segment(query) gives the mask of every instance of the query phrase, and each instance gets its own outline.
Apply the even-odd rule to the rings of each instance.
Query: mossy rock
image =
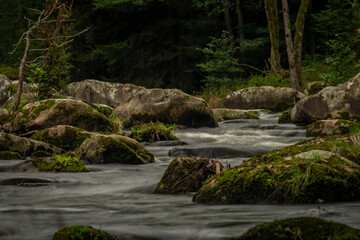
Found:
[[[112,134],[113,135],[96,134],[92,134],[91,137],[86,139],[79,148],[78,152],[81,159],[86,161],[92,164],[107,163],[137,164],[141,164],[150,163],[154,162],[154,156],[139,143],[133,139],[124,136]]]
[[[311,82],[307,85],[307,89],[305,90],[308,96],[309,95],[313,95],[321,91],[324,87],[324,86],[323,82],[319,81],[314,81],[316,82]]]
[[[234,168],[228,169],[213,177],[207,180],[199,191],[195,194],[193,200],[196,202],[211,203],[229,203],[233,204],[244,203],[308,203],[341,201],[360,200],[360,166],[348,158],[352,156],[355,161],[359,162],[360,146],[351,141],[352,136],[346,136],[349,138],[338,138],[317,139],[305,141],[296,145],[273,151],[267,154],[254,157],[240,165]],[[332,152],[332,154],[324,155],[316,152],[310,152],[312,156],[303,156],[298,154],[315,150],[322,150]]]
[[[216,174],[216,167],[220,171],[224,169],[223,165],[217,161],[205,158],[187,157],[174,159],[168,167],[163,176],[161,180],[153,193],[170,194],[183,193],[194,192],[198,190],[202,185],[204,181],[215,174]]]
[[[287,110],[282,112],[279,117],[278,122],[279,123],[291,123],[291,109],[289,109]]]
[[[337,135],[346,134],[350,132],[350,127],[355,123],[353,122],[348,120],[338,119],[334,119],[330,120],[320,120],[313,123],[307,126],[306,136],[309,137],[317,137],[322,136]]]
[[[132,131],[130,137],[140,142],[150,142],[150,143],[158,141],[160,141],[179,140],[171,131],[172,128],[173,130],[173,125],[165,125],[159,122],[154,122],[156,123],[151,123],[140,125],[135,126],[130,128]]]
[[[0,160],[9,160],[18,159],[22,159],[22,157],[18,152],[6,151],[0,151]]]
[[[108,233],[104,231],[95,229],[90,226],[85,226],[75,225],[77,226],[66,227],[62,228],[52,235],[52,240],[121,240],[121,239]]]
[[[8,79],[13,80],[14,80],[18,79],[19,73],[19,68],[14,68],[5,66],[1,66],[0,69],[0,73],[6,75]]]
[[[74,150],[80,147],[80,146],[85,139],[90,137],[91,133],[75,127],[67,125],[59,125],[52,128],[42,130],[30,137],[33,139],[41,141],[46,142],[53,145],[68,151],[70,150]]]
[[[292,240],[296,239],[307,240],[351,240],[360,239],[360,230],[356,229],[344,224],[313,217],[299,217],[297,218],[293,218],[281,220],[277,220],[269,223],[263,223],[252,228],[235,240]]]
[[[87,172],[91,171],[79,160],[79,158],[73,155],[69,154],[65,154],[61,155],[57,155],[53,157],[49,158],[40,157],[32,160],[38,167],[40,172],[41,171],[45,171],[62,172]]]
[[[222,108],[218,108],[216,109],[212,109],[212,112],[213,110],[215,120],[219,122],[220,121],[230,120],[235,119],[259,119],[258,115],[257,110],[248,110],[230,109]]]
[[[11,131],[16,132],[27,132],[35,130],[42,130],[59,125],[69,125],[89,131],[98,132],[105,132],[110,133],[114,132],[114,122],[88,104],[80,100],[72,99],[50,99],[28,104],[14,114],[12,120],[12,127]]]

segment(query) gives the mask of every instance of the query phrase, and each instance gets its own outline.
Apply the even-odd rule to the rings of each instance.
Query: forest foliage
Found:
[[[74,0],[72,5],[73,31],[79,31],[92,25],[87,33],[77,37],[67,50],[70,64],[67,69],[71,71],[70,78],[72,82],[89,78],[122,83],[131,83],[149,87],[178,88],[189,93],[200,92],[215,92],[225,88],[233,90],[246,86],[267,84],[276,85],[290,85],[285,41],[283,19],[279,16],[280,37],[279,48],[283,72],[281,76],[272,76],[270,69],[270,39],[264,2],[259,0]],[[360,3],[356,0],[312,0],[306,18],[304,33],[302,70],[305,82],[322,81],[326,84],[333,85],[344,81],[360,71]],[[8,54],[27,27],[27,22],[23,17],[31,15],[30,8],[43,9],[45,1],[35,0],[0,0],[1,15],[0,22],[0,73],[9,68],[18,68],[21,50],[13,55]],[[290,19],[294,23],[301,0],[288,0],[290,9]],[[36,77],[36,69],[28,69],[29,79]],[[278,6],[280,15],[281,7],[280,0]],[[73,2],[69,0],[60,0],[66,2]]]

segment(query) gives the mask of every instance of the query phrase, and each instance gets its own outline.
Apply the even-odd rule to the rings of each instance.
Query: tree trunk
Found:
[[[296,69],[298,82],[299,86],[302,86],[302,71],[301,67],[302,53],[303,40],[304,30],[305,20],[307,12],[309,8],[310,2],[310,0],[302,0],[300,6],[295,24],[294,48],[294,54],[296,65]]]
[[[276,73],[280,72],[281,68],[280,60],[279,43],[279,22],[278,17],[277,0],[265,0],[265,9],[267,17],[269,31],[270,35],[271,47],[271,55],[270,60],[271,68],[272,72],[276,74]]]
[[[291,31],[291,24],[289,14],[289,9],[287,0],[282,0],[283,13],[285,32],[286,47],[287,51],[288,59],[290,73],[290,77],[291,87],[295,89],[299,89],[299,86],[297,76],[296,65],[295,58],[293,50],[294,50]]]
[[[227,32],[228,30],[229,36],[232,40],[234,36],[234,35],[231,23],[231,19],[230,14],[229,4],[228,0],[223,0],[224,16],[225,24]]]
[[[241,39],[245,39],[244,28],[244,19],[243,14],[240,3],[240,0],[236,0],[236,10],[238,22],[239,34],[239,38]]]
[[[14,104],[12,110],[14,112],[17,110],[20,103],[23,89],[24,76],[24,72],[28,56],[30,48],[30,33],[27,33],[25,39],[26,37],[26,45],[23,57],[20,64],[19,71],[19,78],[18,85],[17,96]]]

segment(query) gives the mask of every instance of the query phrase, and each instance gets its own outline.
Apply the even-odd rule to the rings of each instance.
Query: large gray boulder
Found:
[[[105,104],[115,108],[114,113],[121,119],[125,121],[127,125],[135,125],[147,123],[153,121],[159,121],[165,123],[174,123],[191,127],[197,127],[206,126],[213,127],[217,126],[210,108],[203,99],[191,96],[177,89],[150,89],[130,84],[108,83],[95,80],[86,80],[81,82],[71,83],[65,90],[66,95],[81,99],[87,102]]]
[[[298,101],[306,96],[298,91],[291,88],[283,87],[263,86],[258,87],[253,87],[242,89],[238,91],[234,92],[227,96],[224,102],[224,107],[232,109],[267,109],[275,111],[283,111],[295,105],[297,101]]]
[[[305,98],[299,101],[292,110],[291,115],[291,121],[295,123],[311,123],[326,117],[335,118],[345,117],[350,117],[356,115],[360,115],[360,73],[345,83],[339,85],[335,87],[332,86],[324,88],[323,90],[316,94]]]
[[[134,164],[141,164],[150,163],[154,162],[154,156],[139,143],[133,139],[124,136],[116,135],[92,134],[90,138],[85,139],[79,148],[78,152],[80,159],[88,162],[91,164],[111,163]]]

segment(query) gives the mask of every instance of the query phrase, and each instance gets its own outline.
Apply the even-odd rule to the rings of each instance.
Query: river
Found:
[[[90,165],[91,173],[0,173],[0,181],[11,178],[32,177],[54,179],[56,183],[38,187],[0,186],[0,240],[43,240],[51,239],[52,234],[61,227],[75,225],[89,225],[129,239],[157,239],[162,240],[175,239],[231,239],[242,234],[248,229],[262,222],[285,218],[303,216],[313,216],[341,222],[360,229],[360,202],[346,202],[326,204],[292,205],[206,205],[192,203],[192,194],[176,195],[165,195],[151,194],[162,176],[166,168],[173,158],[168,156],[169,150],[176,148],[197,151],[200,155],[220,157],[217,152],[225,151],[225,158],[220,159],[224,164],[237,165],[250,156],[267,152],[273,149],[289,145],[305,139],[305,128],[291,124],[276,124],[279,114],[261,113],[259,120],[237,120],[221,122],[219,128],[206,128],[179,130],[174,133],[182,141],[189,144],[175,147],[165,146],[146,146],[156,156],[156,163],[144,165]],[[239,152],[239,156],[226,159],[226,152]],[[1,165],[13,164],[20,161],[2,161]]]

